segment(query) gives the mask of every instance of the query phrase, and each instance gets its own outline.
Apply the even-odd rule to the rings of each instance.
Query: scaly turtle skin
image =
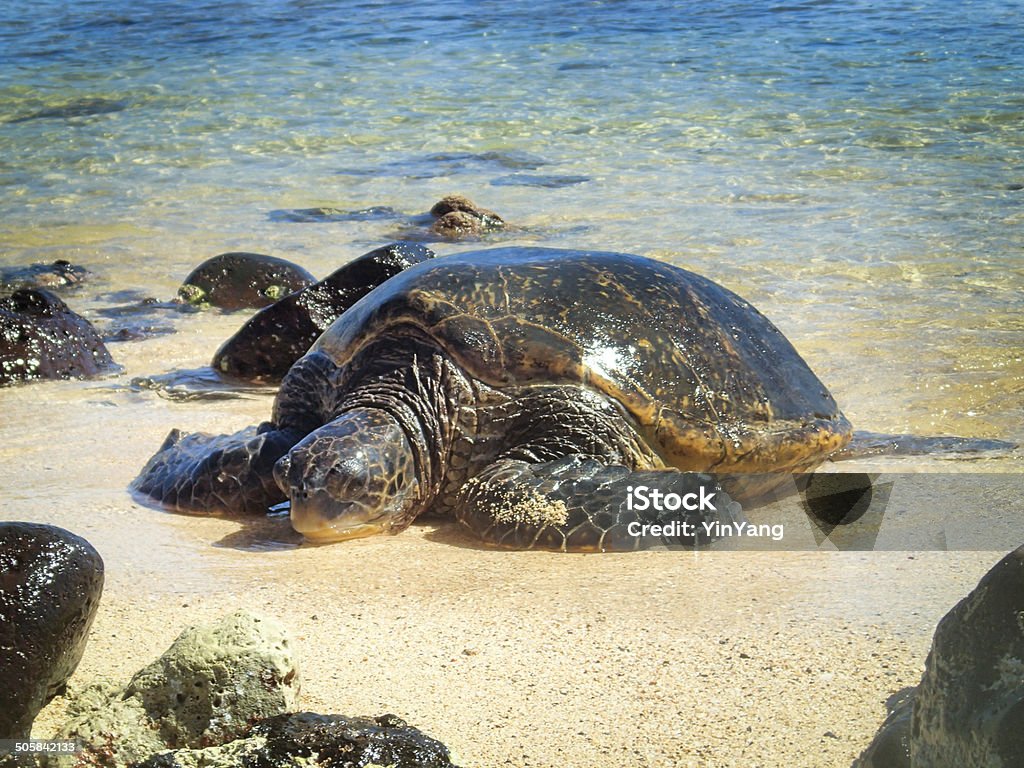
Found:
[[[226,437],[173,433],[135,481],[136,491],[168,506],[194,511],[259,511],[288,497],[293,527],[312,540],[337,540],[402,529],[426,509],[453,515],[483,539],[506,546],[586,550],[629,549],[654,543],[627,532],[630,521],[659,522],[662,518],[633,511],[625,501],[630,486],[646,485],[682,495],[710,481],[696,472],[737,473],[763,479],[762,473],[808,471],[849,440],[851,429],[828,392],[781,333],[749,303],[710,280],[666,264],[625,254],[504,247],[443,257],[408,269],[364,297],[336,321],[285,377],[269,423]],[[729,508],[712,513],[691,519],[730,521]],[[731,492],[741,498],[758,490],[737,485]]]
[[[434,252],[421,245],[399,242],[376,249],[349,262],[321,281],[282,298],[254,315],[217,351],[211,365],[218,372],[235,379],[257,382],[278,382],[320,335],[345,311],[374,288],[411,266],[434,257]]]

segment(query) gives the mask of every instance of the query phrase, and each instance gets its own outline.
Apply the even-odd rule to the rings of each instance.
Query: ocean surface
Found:
[[[206,2],[9,0],[0,9],[0,267],[65,258],[94,270],[96,278],[63,297],[103,329],[118,328],[106,309],[147,296],[167,300],[193,266],[219,252],[248,249],[295,260],[321,277],[360,253],[400,237],[409,220],[446,194],[461,193],[504,216],[512,228],[479,242],[434,244],[440,254],[493,243],[628,251],[663,259],[710,276],[752,301],[783,330],[829,387],[858,429],[1024,440],[1024,4],[1014,1],[812,2],[480,2]],[[132,379],[203,366],[246,315],[168,313],[154,324],[168,333],[108,345],[125,373],[100,381],[44,383],[0,390],[0,481],[8,515],[45,519],[55,508],[95,530],[134,511],[123,488],[172,426],[228,432],[268,417],[270,393],[232,401],[176,402],[131,385]],[[938,456],[919,460],[932,471],[1021,471],[1020,452],[978,459]],[[300,222],[291,211],[330,208],[331,215]]]

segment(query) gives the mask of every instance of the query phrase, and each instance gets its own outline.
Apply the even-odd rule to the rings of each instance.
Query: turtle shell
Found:
[[[851,428],[831,395],[780,331],[748,302],[707,278],[659,261],[618,253],[510,247],[448,255],[410,268],[370,292],[338,319],[312,346],[342,367],[375,341],[427,336],[468,374],[492,387],[506,388],[545,384],[573,384],[599,391],[620,404],[653,449],[670,465],[684,470],[754,472],[814,466],[849,440]]]

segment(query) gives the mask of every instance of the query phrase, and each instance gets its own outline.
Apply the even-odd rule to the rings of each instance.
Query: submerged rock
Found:
[[[39,379],[61,379],[89,377],[117,369],[99,334],[88,321],[70,310],[64,302],[48,291],[41,289],[24,289],[0,300],[0,384]]]
[[[372,206],[368,208],[353,210],[346,210],[329,207],[323,207],[300,209],[280,209],[269,212],[269,218],[273,221],[303,223],[321,223],[386,220],[403,218],[403,214],[388,206]]]
[[[365,766],[388,766],[392,768],[454,768],[447,747],[391,714],[375,718],[299,713],[266,719],[254,725],[245,738],[220,746],[197,750],[179,750],[156,755],[141,764],[139,768],[226,768],[234,766],[249,766],[256,768],[361,768]]]
[[[430,213],[436,219],[430,229],[433,233],[449,239],[458,239],[480,235],[484,233],[505,229],[505,222],[497,213],[478,206],[467,198],[460,195],[452,195],[443,198],[431,208]]]
[[[861,768],[938,768],[942,766],[1020,766],[1024,748],[1024,545],[1005,557],[982,578],[977,587],[942,619],[937,628],[921,682],[911,697],[893,711],[869,748],[855,765]],[[912,705],[912,713],[908,729],[907,710]],[[909,741],[909,754],[901,747]]]
[[[94,548],[82,538],[55,526],[18,522],[0,522],[0,739],[29,737],[33,720],[44,705],[62,691],[81,658],[102,591],[104,576],[103,561]]]
[[[8,267],[0,268],[0,293],[12,292],[16,290],[39,288],[58,289],[79,284],[92,275],[90,271],[83,267],[75,265],[68,261],[61,259],[48,264],[38,263],[20,267]]]
[[[234,378],[249,381],[278,381],[332,322],[371,290],[408,267],[434,257],[434,252],[422,245],[400,242],[376,249],[348,263],[321,281],[286,297],[257,313],[217,350],[211,365],[218,372]]]
[[[123,690],[107,685],[90,686],[69,705],[70,721],[61,729],[58,738],[79,740],[85,749],[78,762],[91,765],[121,766],[147,759],[157,751],[223,744],[244,735],[254,721],[290,711],[295,708],[299,687],[299,672],[290,652],[288,636],[279,624],[239,611],[210,626],[189,628],[183,632],[160,658],[137,673]]]
[[[83,98],[62,104],[44,107],[27,114],[10,119],[6,122],[13,124],[42,119],[66,119],[92,116],[117,112],[127,109],[130,103],[128,100],[121,99],[93,98]]]
[[[178,292],[179,300],[198,306],[210,306],[228,310],[265,307],[295,291],[316,283],[315,277],[305,269],[289,261],[267,255],[242,252],[230,252],[213,257],[202,263],[187,276]]]

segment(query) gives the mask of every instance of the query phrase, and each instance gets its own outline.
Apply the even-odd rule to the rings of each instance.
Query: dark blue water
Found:
[[[395,235],[395,221],[368,215],[300,225],[279,212],[324,205],[344,211],[386,206],[405,214],[421,213],[443,194],[459,191],[500,212],[517,228],[499,241],[628,250],[674,261],[710,275],[755,301],[791,336],[858,423],[877,428],[1024,437],[1024,363],[1021,359],[1024,218],[1024,4],[1017,2],[572,2],[543,5],[524,2],[157,2],[14,0],[0,9],[0,262],[16,263],[61,256],[91,262],[117,287],[169,293],[188,268],[212,253],[241,247],[295,258],[319,273]]]

